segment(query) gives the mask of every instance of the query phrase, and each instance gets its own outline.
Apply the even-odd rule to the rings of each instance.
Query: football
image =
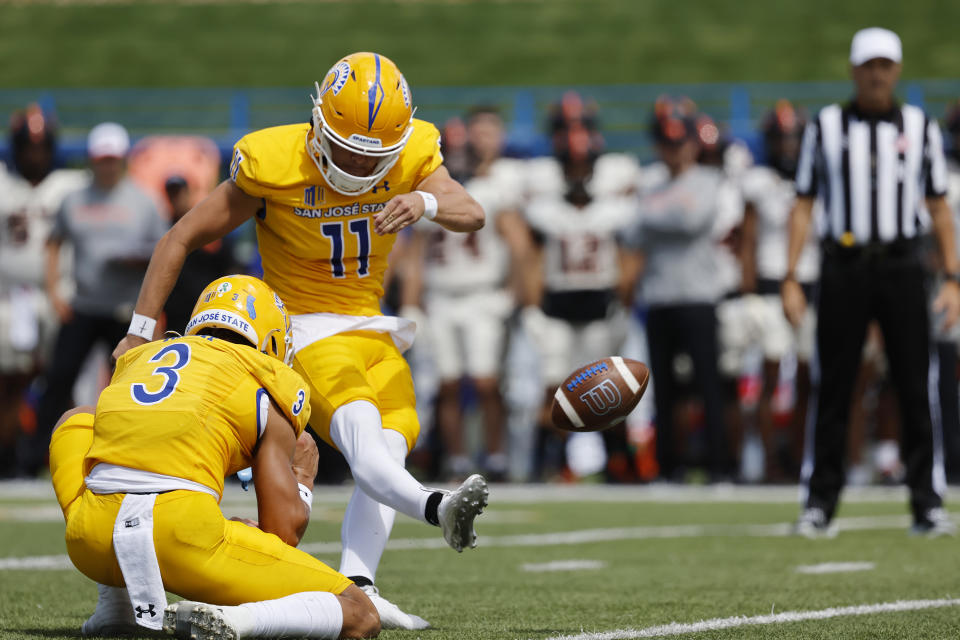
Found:
[[[649,381],[649,370],[645,363],[613,355],[576,369],[556,390],[551,410],[552,423],[560,429],[577,432],[602,430],[616,425],[623,421],[643,396]]]

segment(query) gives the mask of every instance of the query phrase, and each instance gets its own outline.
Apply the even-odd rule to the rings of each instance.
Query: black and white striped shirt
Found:
[[[912,238],[923,233],[928,223],[924,198],[944,196],[947,186],[947,173],[940,130],[936,122],[928,118],[921,108],[910,105],[897,106],[887,114],[863,114],[852,103],[845,106],[835,104],[826,107],[808,124],[804,134],[796,180],[797,193],[801,196],[819,196],[823,201],[822,216],[817,222],[820,238],[833,240],[845,246],[885,243]]]

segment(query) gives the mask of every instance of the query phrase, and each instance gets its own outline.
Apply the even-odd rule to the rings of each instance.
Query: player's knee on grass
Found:
[[[338,596],[343,612],[343,623],[340,638],[373,638],[379,635],[381,628],[380,619],[376,609],[366,594],[355,585],[350,585]]]

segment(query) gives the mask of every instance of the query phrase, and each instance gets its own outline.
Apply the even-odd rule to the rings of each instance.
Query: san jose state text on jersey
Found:
[[[380,211],[385,207],[386,203],[365,203],[356,202],[347,205],[322,208],[309,208],[295,207],[292,212],[299,217],[308,218],[316,218],[347,217],[357,215],[374,214]]]

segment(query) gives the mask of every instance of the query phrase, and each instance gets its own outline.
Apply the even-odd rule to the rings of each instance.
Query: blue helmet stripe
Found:
[[[374,53],[375,59],[375,83],[368,91],[368,132],[370,131],[382,105],[385,94],[381,82],[381,69],[380,56]]]

